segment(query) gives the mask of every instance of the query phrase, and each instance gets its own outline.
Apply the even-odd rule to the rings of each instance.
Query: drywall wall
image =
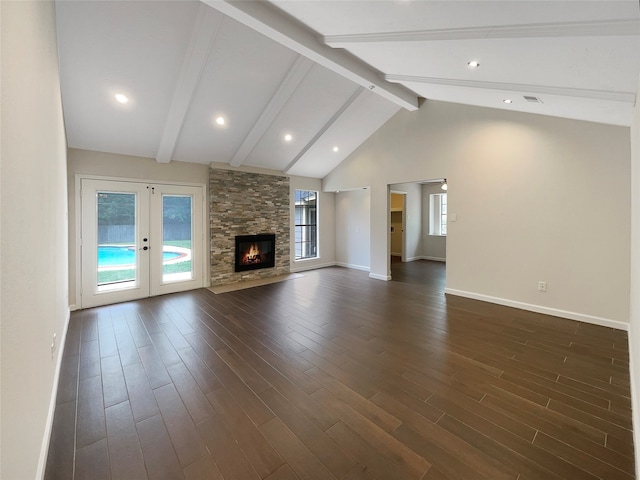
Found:
[[[370,258],[370,191],[362,188],[357,190],[335,193],[335,230],[336,264],[368,271]],[[386,208],[381,214],[386,218],[388,214]]]
[[[444,193],[439,182],[435,184],[422,184],[422,222],[423,226],[422,237],[422,257],[429,260],[446,261],[446,236],[439,236],[429,235],[430,216],[430,195]]]
[[[0,241],[2,283],[1,288],[0,322],[1,340],[0,375],[2,379],[1,400],[1,444],[0,479],[42,479],[50,434],[59,364],[68,319],[66,147],[59,81],[54,3],[49,1],[27,2],[4,2],[0,4],[1,29],[1,153],[0,222],[2,235]],[[56,334],[55,349],[51,349],[53,334]]]
[[[91,151],[69,148],[68,153],[68,179],[69,229],[69,279],[70,305],[74,308],[78,303],[76,287],[79,282],[77,267],[79,263],[79,253],[76,243],[77,234],[76,229],[79,224],[79,220],[76,216],[76,175],[90,175],[136,179],[151,181],[168,181],[201,184],[208,185],[209,178],[208,165],[204,165],[184,162],[159,163],[154,159]],[[204,215],[208,218],[208,209]],[[205,272],[208,279],[209,273]],[[206,247],[208,251],[208,242]]]
[[[457,215],[457,222],[449,224],[447,243],[447,288],[450,293],[462,294],[584,320],[625,327],[629,319],[630,185],[630,145],[628,128],[426,100],[416,112],[400,111],[323,180],[323,188],[329,192],[366,185],[370,186],[371,229],[370,275],[375,278],[389,278],[387,196],[388,185],[432,178],[448,178],[448,212]],[[547,293],[537,292],[537,281],[547,281]],[[350,248],[336,245],[346,257],[352,253]]]
[[[631,129],[631,235],[630,284],[630,318],[629,341],[632,407],[634,439],[636,466],[636,477],[640,478],[640,423],[640,104],[636,98]],[[639,79],[637,91],[640,91],[640,79]]]
[[[294,233],[295,215],[291,214],[291,262],[290,271],[295,272],[335,265],[335,194],[332,192],[322,192],[322,180],[308,177],[290,176],[290,189],[291,211],[293,212],[295,196],[295,190],[309,190],[318,192],[318,258],[314,259],[295,260],[295,237]]]

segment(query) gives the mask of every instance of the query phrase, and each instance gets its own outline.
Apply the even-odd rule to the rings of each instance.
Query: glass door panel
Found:
[[[149,232],[148,221],[144,220],[149,210],[149,196],[147,186],[139,183],[81,179],[81,192],[81,304],[83,308],[130,300],[149,296]]]
[[[193,279],[192,244],[193,237],[192,232],[192,211],[193,197],[186,195],[166,195],[162,194],[162,217],[163,221],[162,228],[163,273],[162,283],[178,282]]]
[[[104,291],[130,288],[136,285],[138,265],[138,258],[136,246],[136,194],[96,191],[97,213],[97,285],[98,291]]]
[[[204,187],[173,185],[161,185],[155,184],[152,189],[150,201],[151,205],[150,228],[151,236],[154,241],[151,257],[151,296],[203,287],[203,263],[204,245],[203,241],[204,197]]]

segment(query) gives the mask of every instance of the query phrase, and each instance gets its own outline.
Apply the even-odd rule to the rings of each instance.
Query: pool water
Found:
[[[98,246],[98,267],[116,266],[123,265],[131,265],[135,264],[135,250],[130,247]],[[181,253],[175,252],[163,251],[163,261],[170,260],[181,256]]]

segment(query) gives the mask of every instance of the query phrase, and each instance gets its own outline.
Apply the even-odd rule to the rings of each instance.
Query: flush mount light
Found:
[[[441,189],[445,191],[449,190],[448,189],[447,181],[445,178],[441,185]]]
[[[218,116],[215,120],[216,124],[220,125],[221,126],[225,125],[226,121],[224,117],[220,116]]]
[[[470,61],[466,64],[470,67],[468,68],[474,69],[479,67],[480,65],[480,63],[479,62],[474,60],[475,61]]]
[[[284,136],[284,140],[287,142],[290,142],[292,140],[292,136],[291,134],[287,134]]]
[[[514,102],[510,99],[505,99],[504,98],[503,103],[508,104],[510,104]]]
[[[129,100],[127,96],[121,93],[116,93],[115,96],[116,101],[117,101],[122,104],[126,104]]]
[[[333,152],[338,152],[339,148],[336,146],[333,147]]]

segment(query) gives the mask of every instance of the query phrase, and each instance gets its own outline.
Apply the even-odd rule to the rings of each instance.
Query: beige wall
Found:
[[[633,121],[631,129],[631,244],[631,257],[630,266],[631,270],[630,301],[630,325],[629,338],[631,383],[634,441],[636,457],[636,476],[640,479],[640,348],[640,104],[636,99]],[[640,80],[639,82],[637,91],[640,91]]]
[[[390,196],[390,207],[392,210],[397,209],[402,210],[404,207],[404,199],[402,194],[392,192]]]
[[[69,302],[72,308],[79,306],[76,289],[79,279],[77,270],[79,254],[76,243],[77,235],[76,226],[76,176],[80,174],[137,179],[145,181],[166,181],[203,184],[208,185],[208,165],[180,162],[173,162],[166,164],[159,163],[154,159],[98,152],[76,149],[68,149],[68,185],[69,221],[69,289],[70,297]],[[208,209],[204,215],[208,219]],[[205,247],[208,253],[208,243]],[[207,279],[209,272],[205,272]]]
[[[323,180],[323,189],[333,191],[369,185],[371,189],[371,277],[386,278],[389,274],[388,252],[387,185],[433,178],[447,178],[449,186],[449,214],[457,213],[457,223],[450,223],[447,241],[447,291],[569,317],[624,327],[629,322],[630,188],[630,156],[628,128],[426,100],[418,111],[412,112],[401,111]],[[537,292],[537,281],[547,281],[547,293]]]
[[[338,265],[369,271],[370,251],[370,221],[371,217],[370,204],[370,190],[361,188],[356,190],[336,193],[335,208],[335,231],[336,261]],[[382,213],[386,219],[388,213],[387,208]]]
[[[42,478],[55,402],[55,385],[68,317],[68,285],[66,173],[66,145],[59,82],[54,3],[49,1],[29,2],[2,1],[0,5],[1,27],[1,119],[0,256],[1,295],[0,320],[1,434],[0,479],[27,479]],[[57,336],[55,350],[51,350],[53,334]]]

